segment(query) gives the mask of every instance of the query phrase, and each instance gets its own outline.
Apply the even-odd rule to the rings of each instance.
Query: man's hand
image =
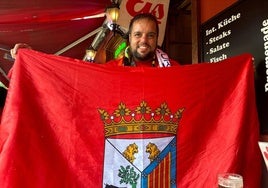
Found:
[[[15,44],[14,48],[11,49],[10,52],[12,58],[16,59],[16,54],[17,56],[18,49],[23,48],[33,49],[31,48],[32,47],[27,44],[23,43],[18,43],[16,44]]]

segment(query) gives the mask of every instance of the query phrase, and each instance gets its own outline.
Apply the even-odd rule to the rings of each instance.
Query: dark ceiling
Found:
[[[170,0],[170,4],[169,9],[175,12],[180,11],[191,11],[191,0]]]

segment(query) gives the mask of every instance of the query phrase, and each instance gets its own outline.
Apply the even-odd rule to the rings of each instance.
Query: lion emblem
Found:
[[[123,155],[126,159],[132,163],[133,163],[136,158],[135,158],[134,154],[137,153],[138,153],[138,147],[134,142],[133,144],[129,144],[126,149],[123,153]]]
[[[146,147],[146,152],[150,154],[149,155],[148,159],[152,162],[157,156],[160,152],[160,151],[157,146],[156,144],[149,142],[147,146]]]

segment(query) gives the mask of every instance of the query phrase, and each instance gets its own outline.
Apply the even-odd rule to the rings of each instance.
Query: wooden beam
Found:
[[[191,16],[192,40],[192,64],[195,64],[199,62],[200,61],[199,52],[199,43],[200,19],[200,7],[199,0],[191,0],[191,8],[192,6]]]

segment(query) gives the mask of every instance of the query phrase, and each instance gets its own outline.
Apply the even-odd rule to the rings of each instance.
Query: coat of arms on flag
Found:
[[[144,188],[163,187],[176,187],[176,136],[177,130],[184,108],[179,108],[175,113],[171,113],[166,103],[162,103],[158,108],[154,110],[149,107],[145,101],[142,101],[138,106],[131,109],[127,107],[124,103],[120,103],[117,109],[111,113],[103,109],[99,109],[105,128],[105,151],[104,158],[103,181],[103,187],[107,187],[111,186],[116,187],[140,187]]]

